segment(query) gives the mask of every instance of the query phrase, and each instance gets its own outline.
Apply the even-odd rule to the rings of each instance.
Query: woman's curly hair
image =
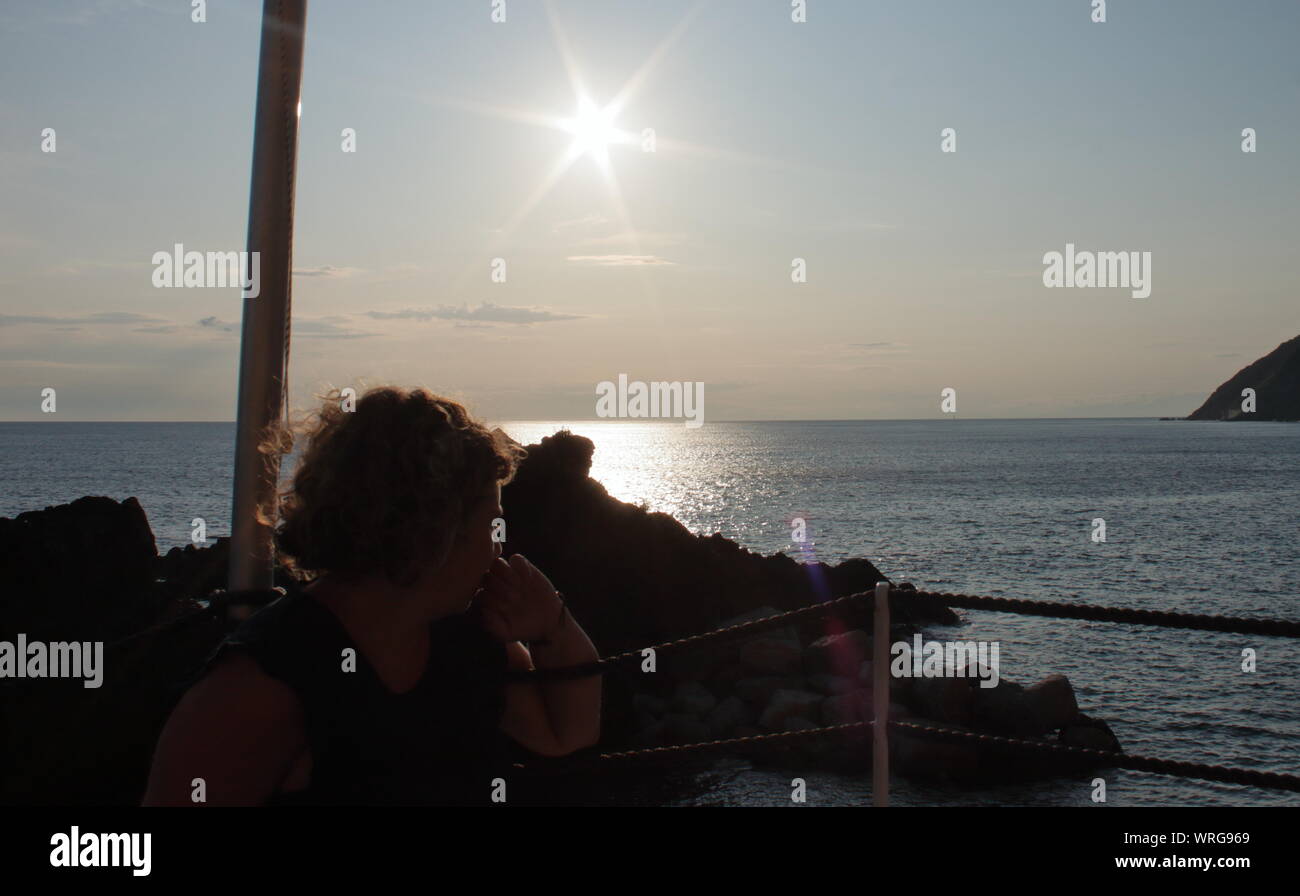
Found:
[[[299,425],[308,437],[288,487],[281,494],[275,541],[283,562],[299,578],[313,578],[326,572],[349,578],[379,573],[395,584],[411,584],[425,564],[439,565],[447,559],[467,517],[495,483],[509,482],[524,451],[499,429],[492,431],[473,419],[459,402],[421,390],[383,386],[367,390],[349,411],[342,389],[325,394],[320,408]],[[283,452],[287,439],[284,433],[267,441],[268,451]]]

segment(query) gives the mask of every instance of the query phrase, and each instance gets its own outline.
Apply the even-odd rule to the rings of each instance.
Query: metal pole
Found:
[[[285,413],[288,362],[294,194],[306,0],[264,0],[253,152],[247,250],[260,261],[260,293],[244,297],[240,362],[231,544],[227,586],[232,590],[270,587],[272,583],[272,528],[269,520],[261,518],[259,508],[272,508],[278,480],[279,456],[258,450],[269,426],[281,422]]]
[[[875,589],[873,627],[873,700],[874,708],[873,739],[873,804],[878,807],[886,807],[889,803],[888,721],[890,696],[890,641],[889,582],[878,582]]]

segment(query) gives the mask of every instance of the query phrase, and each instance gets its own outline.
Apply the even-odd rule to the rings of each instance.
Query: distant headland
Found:
[[[1186,419],[1193,420],[1300,421],[1300,335],[1283,343],[1270,353],[1244,368],[1216,389],[1203,404]]]

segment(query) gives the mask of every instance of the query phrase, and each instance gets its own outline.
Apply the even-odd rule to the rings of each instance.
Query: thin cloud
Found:
[[[216,330],[226,332],[234,332],[237,326],[235,323],[222,321],[213,315],[202,319],[198,321],[198,325],[203,328]]]
[[[165,319],[129,312],[112,311],[83,316],[29,315],[14,315],[0,314],[0,326],[29,325],[56,325],[60,326],[81,325],[147,325],[168,323]]]
[[[580,218],[555,223],[552,228],[553,234],[572,230],[585,230],[607,226],[614,223],[611,219],[597,214],[590,214]]]
[[[52,361],[44,359],[24,358],[0,358],[0,368],[7,367],[14,367],[24,369],[38,368],[77,371],[92,369],[115,370],[130,366],[125,364],[110,364],[90,363],[82,361],[70,362]]]
[[[1034,270],[992,270],[984,271],[983,274],[990,277],[999,278],[1020,279],[1041,278],[1042,272],[1041,268]]]
[[[346,325],[346,318],[333,317],[317,319],[301,319],[292,321],[291,333],[294,338],[340,339],[353,339],[370,337],[376,334],[353,329]]]
[[[526,324],[581,319],[582,315],[558,313],[543,309],[514,306],[502,306],[491,303],[485,303],[475,308],[444,305],[435,308],[419,309],[404,309],[396,311],[368,311],[367,316],[379,320],[415,320],[419,321],[442,320]]]
[[[630,246],[638,249],[650,246],[677,246],[687,241],[687,234],[678,232],[630,231],[621,231],[599,236],[590,236],[578,240],[575,245],[580,247],[603,248],[618,246]]]
[[[328,265],[308,268],[295,268],[292,272],[293,276],[300,277],[343,278],[360,272],[364,269],[349,267],[336,267]]]
[[[48,24],[61,25],[69,25],[83,27],[97,25],[101,19],[109,17],[118,18],[134,9],[145,9],[164,14],[177,14],[181,11],[174,5],[160,5],[149,0],[96,0],[92,3],[84,3],[79,10],[68,13],[60,11],[48,16],[45,20]],[[190,12],[187,7],[184,12]]]
[[[356,339],[376,335],[349,327],[347,317],[332,316],[321,318],[294,317],[290,323],[290,339]],[[198,326],[203,329],[224,333],[239,333],[240,323],[224,321],[214,316],[198,320]]]
[[[902,352],[908,350],[910,346],[903,344],[890,341],[880,341],[882,342],[862,343],[854,343],[848,344],[848,347],[859,352],[878,353],[885,353]]]
[[[857,217],[828,221],[811,229],[819,231],[853,232],[862,231],[894,231],[898,229],[898,224]]]
[[[648,265],[675,265],[675,263],[654,255],[586,255],[582,256],[570,256],[566,259],[571,262],[592,266],[625,266]]]

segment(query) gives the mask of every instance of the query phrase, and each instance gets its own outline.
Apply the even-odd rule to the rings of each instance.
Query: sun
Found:
[[[580,98],[577,112],[573,117],[559,120],[558,124],[561,129],[572,134],[574,139],[568,154],[570,160],[585,154],[591,157],[604,171],[608,166],[609,158],[608,149],[611,144],[626,142],[627,136],[613,125],[613,118],[618,109],[612,104],[601,109],[588,97],[584,96]]]

